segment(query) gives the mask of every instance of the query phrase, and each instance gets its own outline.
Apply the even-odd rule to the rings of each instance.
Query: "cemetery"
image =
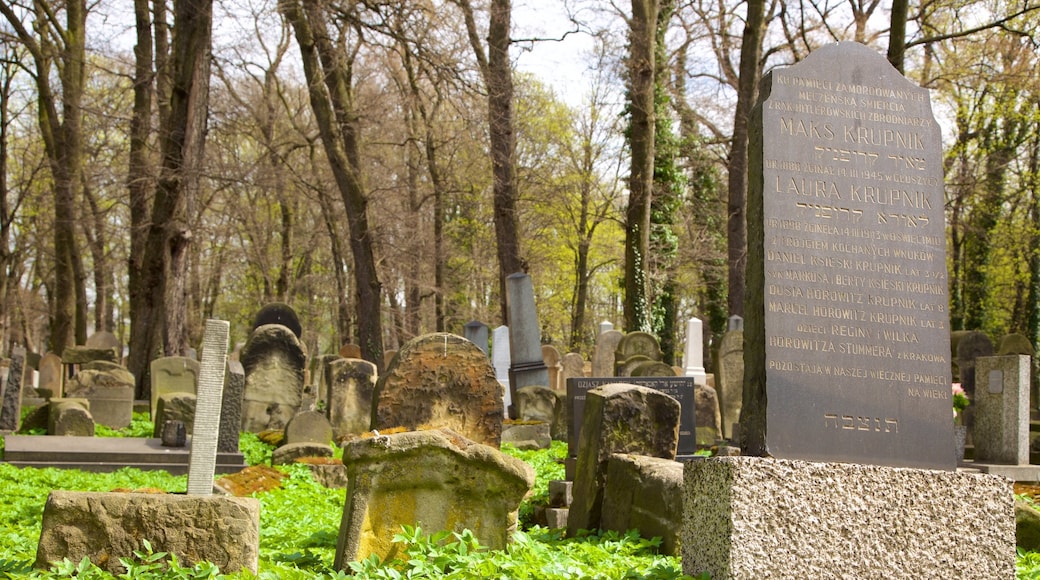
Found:
[[[477,319],[445,331],[419,333],[377,357],[365,339],[315,351],[314,332],[288,303],[259,304],[245,332],[217,316],[203,321],[200,343],[178,356],[155,357],[135,373],[122,338],[96,331],[84,343],[40,356],[16,345],[0,367],[0,576],[42,578],[662,578],[709,580],[764,578],[1040,578],[1040,394],[1034,345],[1020,333],[994,337],[981,330],[954,330],[950,320],[942,140],[928,91],[912,83],[871,47],[843,41],[818,48],[797,63],[765,72],[749,122],[745,315],[728,317],[725,332],[713,332],[696,316],[685,320],[680,360],[671,360],[665,340],[650,332],[602,323],[585,353],[569,349],[547,333],[532,275],[518,271],[502,278],[504,324],[493,328]]]

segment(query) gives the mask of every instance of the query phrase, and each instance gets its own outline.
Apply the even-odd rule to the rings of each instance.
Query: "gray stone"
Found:
[[[579,353],[575,352],[571,352],[564,355],[561,362],[561,379],[564,391],[566,390],[566,380],[570,378],[583,378],[585,375],[585,362],[584,357]]]
[[[86,340],[84,346],[95,349],[113,349],[119,352],[123,350],[123,345],[117,336],[111,332],[107,331],[98,331],[90,335]]]
[[[1029,409],[1030,357],[1023,355],[977,357],[976,362],[976,386],[974,404],[975,409],[974,442],[975,461],[1017,465],[1029,465]]]
[[[194,393],[172,392],[164,394],[159,398],[155,418],[153,437],[161,437],[166,421],[178,421],[184,424],[187,435],[192,435],[192,428],[195,418],[197,403],[197,398]]]
[[[554,480],[549,482],[548,487],[548,505],[552,507],[568,507],[572,502],[572,496],[573,482],[569,481]]]
[[[628,454],[614,454],[608,459],[608,463],[600,529],[622,532],[637,528],[643,538],[661,537],[660,553],[679,557],[683,507],[683,464],[672,460]]]
[[[561,381],[562,370],[561,357],[559,350],[551,345],[544,344],[541,346],[542,352],[542,359],[547,368],[548,378],[547,386],[555,392],[560,393],[565,392],[565,386]]]
[[[224,388],[230,328],[229,321],[209,319],[205,321],[202,352],[197,390],[197,400],[192,432],[192,444],[189,459],[187,490],[188,495],[208,495],[212,493],[217,458],[223,386]]]
[[[315,397],[318,410],[324,410],[328,412],[330,386],[332,381],[332,376],[330,365],[337,360],[341,359],[338,354],[326,354],[310,358],[310,382],[313,387],[313,392]]]
[[[133,376],[126,372],[115,373],[93,370],[81,370],[67,383],[66,394],[68,398],[87,398],[90,402],[90,410],[95,422],[116,429],[121,429],[129,426],[132,419],[134,388]]]
[[[472,321],[464,325],[464,338],[472,342],[482,351],[487,355],[489,352],[489,327],[485,324],[478,321]]]
[[[294,416],[287,424],[285,428],[285,443],[312,443],[331,444],[333,437],[333,429],[328,419],[322,413],[315,411],[302,411]]]
[[[615,376],[630,376],[634,361],[662,361],[662,352],[657,338],[647,332],[628,332],[618,343],[614,355]]]
[[[611,384],[588,391],[580,436],[572,502],[568,519],[568,534],[573,536],[581,529],[599,528],[608,458],[614,453],[629,453],[669,459],[675,459],[678,440],[680,412],[679,402],[664,393],[650,388],[624,384]]]
[[[62,360],[58,355],[49,352],[43,355],[40,362],[39,372],[38,389],[41,393],[48,393],[50,398],[59,398],[63,397],[62,374]]]
[[[1013,355],[1026,355],[1031,357],[1035,354],[1033,346],[1027,337],[1021,334],[1014,333],[1006,335],[1001,338],[996,354],[1000,356]]]
[[[349,483],[345,466],[339,462],[334,463],[306,463],[316,482],[327,488],[334,489],[344,489],[348,487]]]
[[[534,483],[534,473],[530,465],[488,446],[477,444],[448,429],[398,433],[348,442],[344,450],[344,463],[347,468],[349,482],[335,561],[335,569],[345,570],[350,561],[364,560],[372,554],[384,559],[397,549],[392,540],[403,524],[412,525],[421,522],[424,530],[473,531],[481,545],[493,550],[504,549],[516,524],[516,514],[521,501]]]
[[[744,373],[743,344],[743,330],[731,330],[723,335],[719,349],[716,373],[716,387],[722,420],[722,429],[723,437],[730,441],[733,437],[732,425],[739,422],[742,405]]]
[[[522,273],[515,273],[507,276],[506,283],[509,331],[510,361],[509,377],[511,399],[515,402],[516,391],[524,386],[533,385],[549,386],[548,370],[544,362],[541,347],[540,327],[534,300],[533,284],[529,275]],[[509,416],[516,418],[515,410],[509,410]]]
[[[206,560],[217,565],[222,573],[233,573],[245,570],[257,574],[259,546],[259,501],[254,498],[219,496],[193,496],[165,494],[56,491],[50,493],[43,512],[42,527],[35,564],[37,568],[45,568],[66,558],[76,563],[85,558],[113,575],[125,573],[119,558],[133,559],[135,551],[144,549],[141,540],[149,540],[153,551],[175,554],[181,564],[188,567]]]
[[[93,437],[95,433],[95,423],[89,411],[89,402],[85,399],[51,399],[48,405],[49,409],[48,418],[48,434],[56,436],[70,436]]]
[[[79,365],[99,360],[118,364],[120,361],[120,356],[115,348],[92,348],[84,346],[72,346],[64,349],[61,355],[62,362],[66,365]]]
[[[157,421],[157,407],[159,398],[165,393],[190,393],[194,395],[196,391],[200,366],[198,361],[185,357],[161,357],[150,362],[151,399],[151,417]]]
[[[15,347],[12,351],[12,356],[0,403],[0,431],[17,431],[21,424],[21,411],[22,395],[21,388],[22,370],[26,352],[23,347]]]
[[[741,423],[742,445],[747,455],[952,470],[949,348],[946,238],[943,199],[943,154],[939,127],[932,114],[927,90],[911,84],[876,51],[855,42],[820,47],[794,66],[774,69],[762,79],[759,102],[751,116],[749,141],[748,238],[745,314],[745,385]],[[904,189],[880,185],[912,173],[915,187]],[[806,90],[827,100],[827,108],[803,100]],[[900,111],[898,115],[878,114],[879,109]]]
[[[591,377],[615,377],[615,352],[620,342],[625,335],[621,332],[617,330],[608,330],[599,334],[593,351],[591,363]]]
[[[550,425],[556,420],[559,395],[547,387],[531,385],[517,390],[517,398],[516,403],[518,410],[518,420],[523,421],[540,421]]]
[[[162,425],[159,436],[162,447],[168,447],[181,448],[187,446],[187,428],[185,423],[180,420],[165,420]]]
[[[370,362],[359,359],[341,359],[331,362],[329,369],[331,376],[327,398],[328,402],[328,415],[336,441],[361,434],[371,429],[373,397],[378,377],[376,366]]]
[[[566,508],[546,508],[545,513],[547,527],[551,529],[566,529],[568,520],[569,510]]]
[[[240,354],[240,360],[246,373],[242,409],[242,431],[257,432],[269,429],[283,429],[286,423],[301,407],[303,391],[305,356],[302,344],[290,329],[282,325],[271,324],[262,326],[254,330]]]
[[[631,369],[626,376],[637,377],[668,377],[677,376],[673,367],[661,361],[640,361],[633,365]],[[689,375],[692,378],[696,381],[696,377]],[[627,368],[631,363],[626,363]]]
[[[306,457],[332,457],[334,453],[332,446],[328,443],[306,442],[300,442],[296,443],[287,443],[275,449],[272,454],[272,465],[284,465],[293,463],[298,459]]]
[[[552,441],[549,424],[544,422],[538,423],[511,423],[507,422],[503,424],[502,439],[502,444],[509,443],[521,450],[549,449]],[[524,387],[528,389],[535,387]]]
[[[495,447],[500,444],[503,415],[501,386],[495,378],[494,371],[486,355],[470,342],[459,336],[445,333],[421,335],[402,346],[393,364],[378,380],[375,392],[371,428],[383,430],[398,427],[415,430],[422,426],[450,428],[472,440]]]
[[[504,410],[507,410],[512,404],[512,398],[509,379],[509,369],[511,365],[509,343],[509,331],[508,327],[503,325],[495,328],[492,333],[492,346],[491,357],[495,372],[496,378],[503,387]]]
[[[239,443],[241,424],[241,408],[245,383],[244,370],[240,362],[229,359],[222,398],[219,433],[218,438],[218,451],[222,453],[237,453],[239,449]]]
[[[718,397],[716,391],[712,387],[704,385],[697,385],[695,389],[696,429],[696,441],[699,446],[713,446],[721,436],[721,417]]]
[[[288,304],[277,302],[267,304],[260,309],[255,316],[252,327],[252,331],[254,331],[262,326],[270,324],[277,324],[285,327],[292,331],[298,340],[302,335],[302,328],[297,315]]]
[[[685,464],[682,539],[683,572],[692,576],[707,572],[715,580],[753,578],[1015,578],[1014,502],[1011,482],[999,476],[838,463],[820,463],[753,457],[726,457]]]

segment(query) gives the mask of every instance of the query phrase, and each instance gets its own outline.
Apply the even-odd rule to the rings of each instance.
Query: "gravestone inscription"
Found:
[[[950,373],[941,140],[926,91],[905,79],[879,54],[862,45],[848,42],[820,48],[797,65],[773,71],[763,79],[759,102],[752,116],[749,159],[748,244],[745,394],[741,422],[745,454],[820,461],[836,461],[953,470]]]

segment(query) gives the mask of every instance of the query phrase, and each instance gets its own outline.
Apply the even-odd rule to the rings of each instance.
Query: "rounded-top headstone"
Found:
[[[1010,355],[1021,355],[1034,356],[1034,349],[1028,338],[1024,335],[1015,333],[1006,335],[1001,339],[996,353],[1001,356]]]
[[[253,331],[264,325],[273,324],[279,324],[288,328],[293,332],[298,339],[301,337],[302,329],[297,314],[288,304],[276,302],[263,306],[257,313],[254,319],[252,327]]]
[[[316,411],[303,411],[293,416],[285,427],[285,443],[289,444],[296,443],[314,443],[329,444],[333,439],[333,427],[323,413]]]

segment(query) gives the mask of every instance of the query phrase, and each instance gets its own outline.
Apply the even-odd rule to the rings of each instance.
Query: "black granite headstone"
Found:
[[[255,330],[261,326],[268,324],[279,324],[288,328],[295,334],[298,339],[301,338],[302,328],[296,313],[288,304],[276,302],[267,304],[258,311],[254,319],[252,330]]]
[[[945,245],[942,152],[939,128],[932,115],[928,92],[905,79],[880,54],[860,44],[847,42],[819,48],[797,65],[771,72],[763,79],[759,102],[752,116],[749,157],[747,300],[745,304],[745,382],[741,426],[744,454],[816,461],[833,461],[954,470]]]
[[[696,442],[695,407],[695,382],[693,377],[598,377],[596,378],[568,378],[566,382],[567,398],[567,408],[571,411],[568,420],[568,444],[570,457],[576,457],[586,395],[587,391],[609,384],[620,383],[652,388],[675,398],[680,404],[680,427],[677,451],[677,457],[683,458],[690,457],[697,451]]]

